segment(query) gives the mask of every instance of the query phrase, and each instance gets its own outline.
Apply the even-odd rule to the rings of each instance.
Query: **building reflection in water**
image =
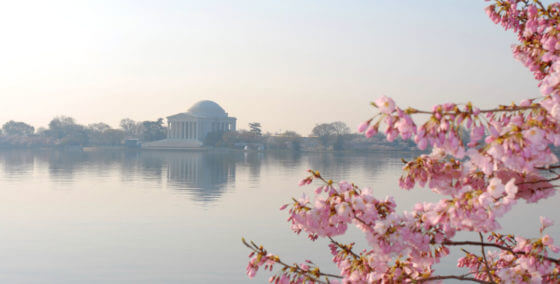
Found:
[[[234,185],[238,174],[242,174],[245,187],[260,188],[261,171],[271,166],[281,165],[276,169],[291,175],[306,175],[305,170],[301,169],[302,164],[320,165],[335,171],[341,162],[331,155],[304,155],[300,153],[272,152],[268,153],[216,150],[204,152],[162,151],[113,150],[107,149],[80,151],[68,151],[61,149],[45,149],[41,150],[12,150],[0,151],[0,178],[13,179],[31,178],[36,171],[37,176],[44,175],[52,182],[71,186],[76,183],[90,182],[94,184],[100,181],[117,183],[116,188],[144,187],[155,189],[167,189],[185,194],[192,200],[205,203],[215,201]]]
[[[189,195],[196,201],[207,202],[217,199],[226,191],[228,184],[233,184],[235,180],[236,163],[241,161],[243,157],[240,153],[220,152],[217,153],[213,152],[194,152],[190,153],[176,153],[167,157],[167,175],[168,185],[175,189],[188,191]]]
[[[79,151],[67,151],[50,149],[37,151],[18,150],[0,151],[0,171],[5,178],[20,179],[24,176],[32,177],[35,166],[40,172],[46,168],[49,180],[56,183],[72,183],[90,179],[93,183],[97,179],[106,179],[116,174],[124,187],[139,181],[150,187],[164,188],[165,180],[168,188],[186,193],[193,201],[206,202],[211,202],[223,195],[229,186],[235,182],[236,168],[236,163],[245,163],[243,153],[228,151],[190,152],[170,151],[125,151],[121,150]],[[252,169],[260,166],[259,159],[248,162]]]

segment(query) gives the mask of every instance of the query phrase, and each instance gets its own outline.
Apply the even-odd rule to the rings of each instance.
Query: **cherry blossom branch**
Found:
[[[283,270],[287,270],[293,273],[307,278],[315,283],[319,283],[326,284],[330,283],[328,277],[339,279],[342,279],[342,277],[338,275],[327,273],[321,272],[317,266],[315,269],[307,270],[302,269],[299,265],[290,265],[284,262],[277,256],[267,256],[267,253],[262,246],[257,246],[252,240],[250,244],[242,237],[242,243],[247,247],[254,252],[262,256],[266,256],[273,262],[283,266]],[[321,277],[327,277],[326,281],[319,279]]]
[[[355,259],[360,259],[360,256],[353,252],[351,248],[351,246],[344,245],[338,242],[332,238],[333,237],[328,236],[329,240],[334,244],[343,250],[347,253],[352,255],[354,258]]]
[[[557,176],[553,178],[548,179],[544,179],[533,181],[528,181],[517,183],[516,184],[516,185],[529,184],[535,184],[548,182],[558,180],[560,179],[560,174],[557,174]]]
[[[318,171],[309,170],[310,175],[301,181],[299,185],[306,185],[317,179],[323,183],[315,191],[315,201],[305,195],[294,202],[288,219],[295,233],[306,232],[312,240],[328,236],[333,259],[340,271],[340,276],[321,272],[312,262],[289,265],[252,242],[243,244],[252,249],[247,274],[252,278],[260,266],[270,270],[277,262],[283,269],[270,281],[296,283],[303,281],[322,283],[329,282],[329,277],[351,281],[374,282],[420,282],[451,279],[481,283],[507,283],[533,280],[557,283],[560,260],[547,256],[548,251],[559,252],[560,248],[554,245],[551,237],[542,233],[544,229],[552,225],[552,220],[541,217],[541,238],[529,240],[523,238],[493,233],[486,243],[480,232],[480,241],[453,241],[454,232],[463,231],[492,232],[499,228],[498,218],[507,213],[519,198],[534,202],[554,194],[559,186],[551,183],[560,179],[558,160],[551,147],[560,143],[560,34],[557,27],[560,23],[560,2],[545,7],[539,0],[495,0],[485,10],[492,21],[517,34],[519,42],[514,48],[515,57],[531,70],[543,95],[542,99],[529,98],[519,103],[481,110],[470,103],[462,104],[447,103],[436,106],[430,111],[413,108],[400,109],[391,98],[383,96],[372,103],[379,112],[359,126],[358,131],[369,138],[383,130],[389,142],[399,137],[404,140],[413,139],[420,151],[432,147],[433,151],[410,162],[404,161],[404,174],[398,182],[403,190],[426,185],[434,192],[448,196],[436,203],[418,202],[412,212],[398,213],[393,198],[377,199],[370,188],[362,189],[351,183],[341,182],[337,184],[322,177]],[[470,267],[470,273],[461,275],[432,275],[433,265],[449,254],[449,246],[459,246],[467,255],[459,260],[458,267]],[[365,234],[373,250],[356,253],[352,251],[354,244],[345,245],[332,238],[346,233],[349,225],[354,225]],[[415,123],[412,114],[429,114],[429,119],[420,126]],[[482,256],[470,253],[463,248],[469,246],[481,247]],[[487,246],[500,250],[498,256],[485,254]],[[513,259],[524,260],[527,267],[519,267]],[[552,274],[548,270],[553,264],[557,265]]]
[[[512,249],[511,248],[496,244],[483,242],[469,241],[456,241],[446,240],[442,242],[443,245],[458,246],[464,245],[481,246],[493,247],[510,252],[515,255],[521,254],[522,255],[526,255],[528,254],[522,251],[517,251],[517,252]],[[537,257],[557,264],[560,265],[560,259],[555,259],[547,256],[541,255],[537,255]]]
[[[490,282],[470,277],[467,276],[474,274],[472,272],[461,275],[445,275],[431,276],[427,278],[420,279],[414,280],[420,283],[428,281],[441,280],[452,279],[464,281],[470,281],[480,283],[496,283],[490,274],[490,270],[488,265],[484,251],[482,251],[484,260],[485,260],[488,274],[491,280]],[[348,253],[352,255],[355,259],[359,259],[361,257],[351,250],[351,249],[335,240],[329,236],[329,240],[334,244]],[[482,239],[482,234],[481,237]]]
[[[480,240],[482,244],[481,246],[481,250],[487,274],[489,278],[491,283],[496,283],[493,278],[491,274],[491,271],[486,257],[485,250],[485,246],[483,241],[483,237],[482,233],[479,232],[479,234]]]
[[[526,110],[537,109],[543,108],[539,105],[521,106],[506,106],[502,105],[497,108],[491,109],[479,110],[478,113],[488,113],[511,112],[522,111]],[[421,110],[410,107],[404,111],[409,114],[433,114],[437,111],[429,111]],[[471,111],[467,112],[468,111],[462,111],[458,109],[453,112],[441,112],[442,115],[453,115],[468,114],[472,114],[475,112]]]
[[[430,281],[441,280],[452,279],[464,281],[470,281],[474,282],[487,284],[491,284],[493,282],[490,282],[478,279],[472,277],[468,277],[471,273],[463,275],[450,275],[432,276],[427,278],[414,280],[420,283]]]
[[[550,166],[542,167],[537,167],[534,169],[542,170],[557,169],[559,169],[560,167],[560,165],[548,165]]]

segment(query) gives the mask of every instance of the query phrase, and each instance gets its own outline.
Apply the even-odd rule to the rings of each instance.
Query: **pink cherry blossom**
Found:
[[[554,223],[554,222],[546,217],[542,216],[540,216],[541,229],[540,229],[542,234],[542,231],[548,227],[552,226]]]
[[[367,120],[369,121],[363,122],[363,123],[359,125],[358,130],[358,132],[362,133],[369,127],[371,120]]]
[[[375,103],[381,113],[389,114],[393,112],[395,109],[395,104],[393,100],[392,99],[385,96],[383,96],[379,98],[375,101]]]

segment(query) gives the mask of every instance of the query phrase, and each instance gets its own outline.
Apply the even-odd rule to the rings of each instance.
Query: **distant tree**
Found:
[[[338,121],[337,122],[333,122],[329,124],[334,128],[334,135],[339,135],[337,136],[345,135],[350,133],[350,129],[344,122]]]
[[[338,135],[333,139],[335,140],[333,146],[333,150],[338,151],[339,151],[344,149],[344,136],[342,135]]]
[[[88,125],[88,129],[94,131],[99,132],[103,132],[112,128],[107,124],[102,122],[98,122],[100,123],[96,123],[90,124]]]
[[[82,129],[83,130],[78,130],[70,132],[70,133],[61,139],[59,145],[64,146],[83,146],[88,144],[89,138],[86,132]]]
[[[139,123],[129,118],[125,118],[120,121],[120,126],[128,137],[137,137],[139,134],[142,123]]]
[[[50,130],[59,129],[65,129],[73,127],[77,125],[75,122],[74,118],[65,116],[60,116],[53,118],[49,123],[49,128]]]
[[[160,118],[158,120],[154,121],[143,121],[142,123],[141,136],[142,141],[152,141],[164,139],[166,136],[166,129],[163,125],[163,120],[164,119]]]
[[[39,127],[36,131],[37,134],[40,135],[44,135],[47,130],[45,127]]]
[[[266,141],[268,141],[267,148],[273,149],[284,150],[301,151],[301,135],[293,131],[286,131],[271,137]]]
[[[323,123],[321,124],[316,124],[314,128],[312,130],[311,135],[314,136],[318,137],[327,136],[333,135],[335,132],[335,130],[333,126],[329,123]]]
[[[334,135],[336,130],[335,130],[334,126],[329,123],[323,123],[321,124],[317,124],[312,130],[312,131],[311,135],[317,137],[322,145],[326,147],[328,146],[332,136]]]
[[[262,128],[261,124],[257,122],[251,122],[253,123],[249,123],[250,132],[256,134],[258,136],[262,136],[262,132],[261,128]]]
[[[75,123],[74,118],[63,116],[53,118],[49,124],[49,129],[45,131],[45,135],[52,138],[56,140],[55,144],[63,146],[68,145],[87,145],[89,139],[88,134],[85,127],[81,125]]]
[[[125,131],[120,129],[112,129],[108,124],[100,122],[101,123],[97,123],[88,125],[87,129],[89,140],[89,145],[120,145],[125,137]]]
[[[124,139],[125,137],[125,133],[123,130],[117,129],[108,129],[104,131],[103,130],[101,137],[101,145],[120,145]]]
[[[342,150],[344,142],[344,136],[350,134],[350,128],[343,122],[337,121],[337,122],[317,124],[312,130],[311,135],[317,137],[322,145],[326,147],[332,144],[334,150]]]
[[[248,131],[244,130],[241,130],[237,132],[237,134],[238,142],[253,143],[261,143],[263,138],[261,134],[260,136],[257,132]]]
[[[2,129],[2,133],[5,135],[22,136],[28,136],[33,134],[34,132],[34,127],[30,125],[23,122],[18,122],[11,120],[3,125]]]
[[[344,122],[339,121],[331,123],[335,131],[335,139],[333,146],[333,150],[338,151],[343,150],[346,139],[346,138],[350,133],[350,129]]]
[[[222,144],[225,146],[234,146],[234,144],[239,142],[239,131],[228,131],[222,134]]]
[[[300,136],[297,132],[293,131],[285,131],[285,132],[280,134],[279,136],[283,137],[292,138],[301,138],[301,134]]]

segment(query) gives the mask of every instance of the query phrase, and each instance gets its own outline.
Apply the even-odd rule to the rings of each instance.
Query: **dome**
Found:
[[[198,102],[188,109],[188,113],[195,116],[204,117],[227,117],[227,114],[222,107],[221,107],[216,103],[212,101],[207,100],[203,100]]]

